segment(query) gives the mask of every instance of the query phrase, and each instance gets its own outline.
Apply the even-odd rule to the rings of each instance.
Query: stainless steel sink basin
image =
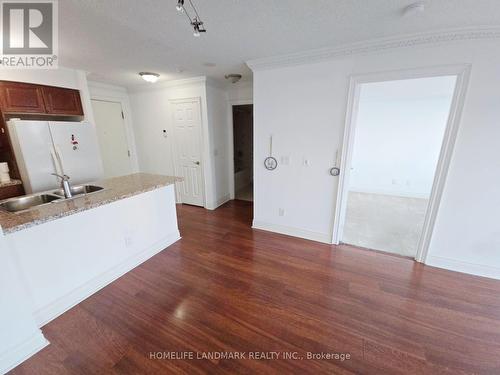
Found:
[[[4,201],[0,203],[0,208],[1,208],[9,212],[17,212],[26,210],[34,207],[43,205],[55,201],[62,199],[60,196],[48,194],[41,194],[39,195],[34,195],[18,197],[9,199]]]
[[[91,185],[78,185],[76,186],[72,186],[71,189],[73,196],[76,196],[84,194],[88,194],[100,191],[104,189],[103,187]],[[64,192],[63,188],[58,190],[51,192],[57,196],[64,197]]]

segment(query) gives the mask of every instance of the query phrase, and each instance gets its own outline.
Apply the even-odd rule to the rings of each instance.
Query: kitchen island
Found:
[[[177,223],[174,187],[175,177],[161,176],[141,173],[98,181],[91,183],[104,188],[100,191],[68,199],[63,199],[17,213],[0,211],[0,224],[3,229],[5,242],[8,246],[31,307],[34,319],[39,328],[133,268],[180,239]]]

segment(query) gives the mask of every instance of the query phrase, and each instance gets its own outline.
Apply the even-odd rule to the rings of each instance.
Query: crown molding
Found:
[[[476,28],[455,29],[433,32],[414,34],[397,37],[375,39],[373,40],[342,45],[337,47],[331,47],[312,50],[273,57],[249,60],[246,63],[252,71],[266,70],[279,67],[299,65],[317,62],[354,55],[368,53],[411,47],[431,45],[462,41],[496,39],[500,38],[500,27],[474,27]]]
[[[157,83],[151,84],[146,84],[139,86],[133,87],[128,90],[131,92],[135,92],[152,91],[159,90],[172,87],[189,85],[200,84],[205,84],[207,80],[207,76],[201,76],[199,77],[194,77],[182,79],[166,81],[162,81]]]

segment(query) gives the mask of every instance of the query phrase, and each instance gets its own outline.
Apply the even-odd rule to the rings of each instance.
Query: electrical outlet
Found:
[[[285,217],[285,209],[283,208],[279,208],[279,216],[283,217],[284,215]]]

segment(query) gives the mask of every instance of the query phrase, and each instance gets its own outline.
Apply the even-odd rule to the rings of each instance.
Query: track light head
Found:
[[[182,13],[184,10],[184,0],[178,0],[178,2],[176,6],[176,9],[177,11]]]
[[[203,27],[203,22],[198,20],[197,18],[194,18],[191,24],[193,26],[194,30],[193,34],[195,37],[199,37],[201,32],[206,32],[206,31]]]

